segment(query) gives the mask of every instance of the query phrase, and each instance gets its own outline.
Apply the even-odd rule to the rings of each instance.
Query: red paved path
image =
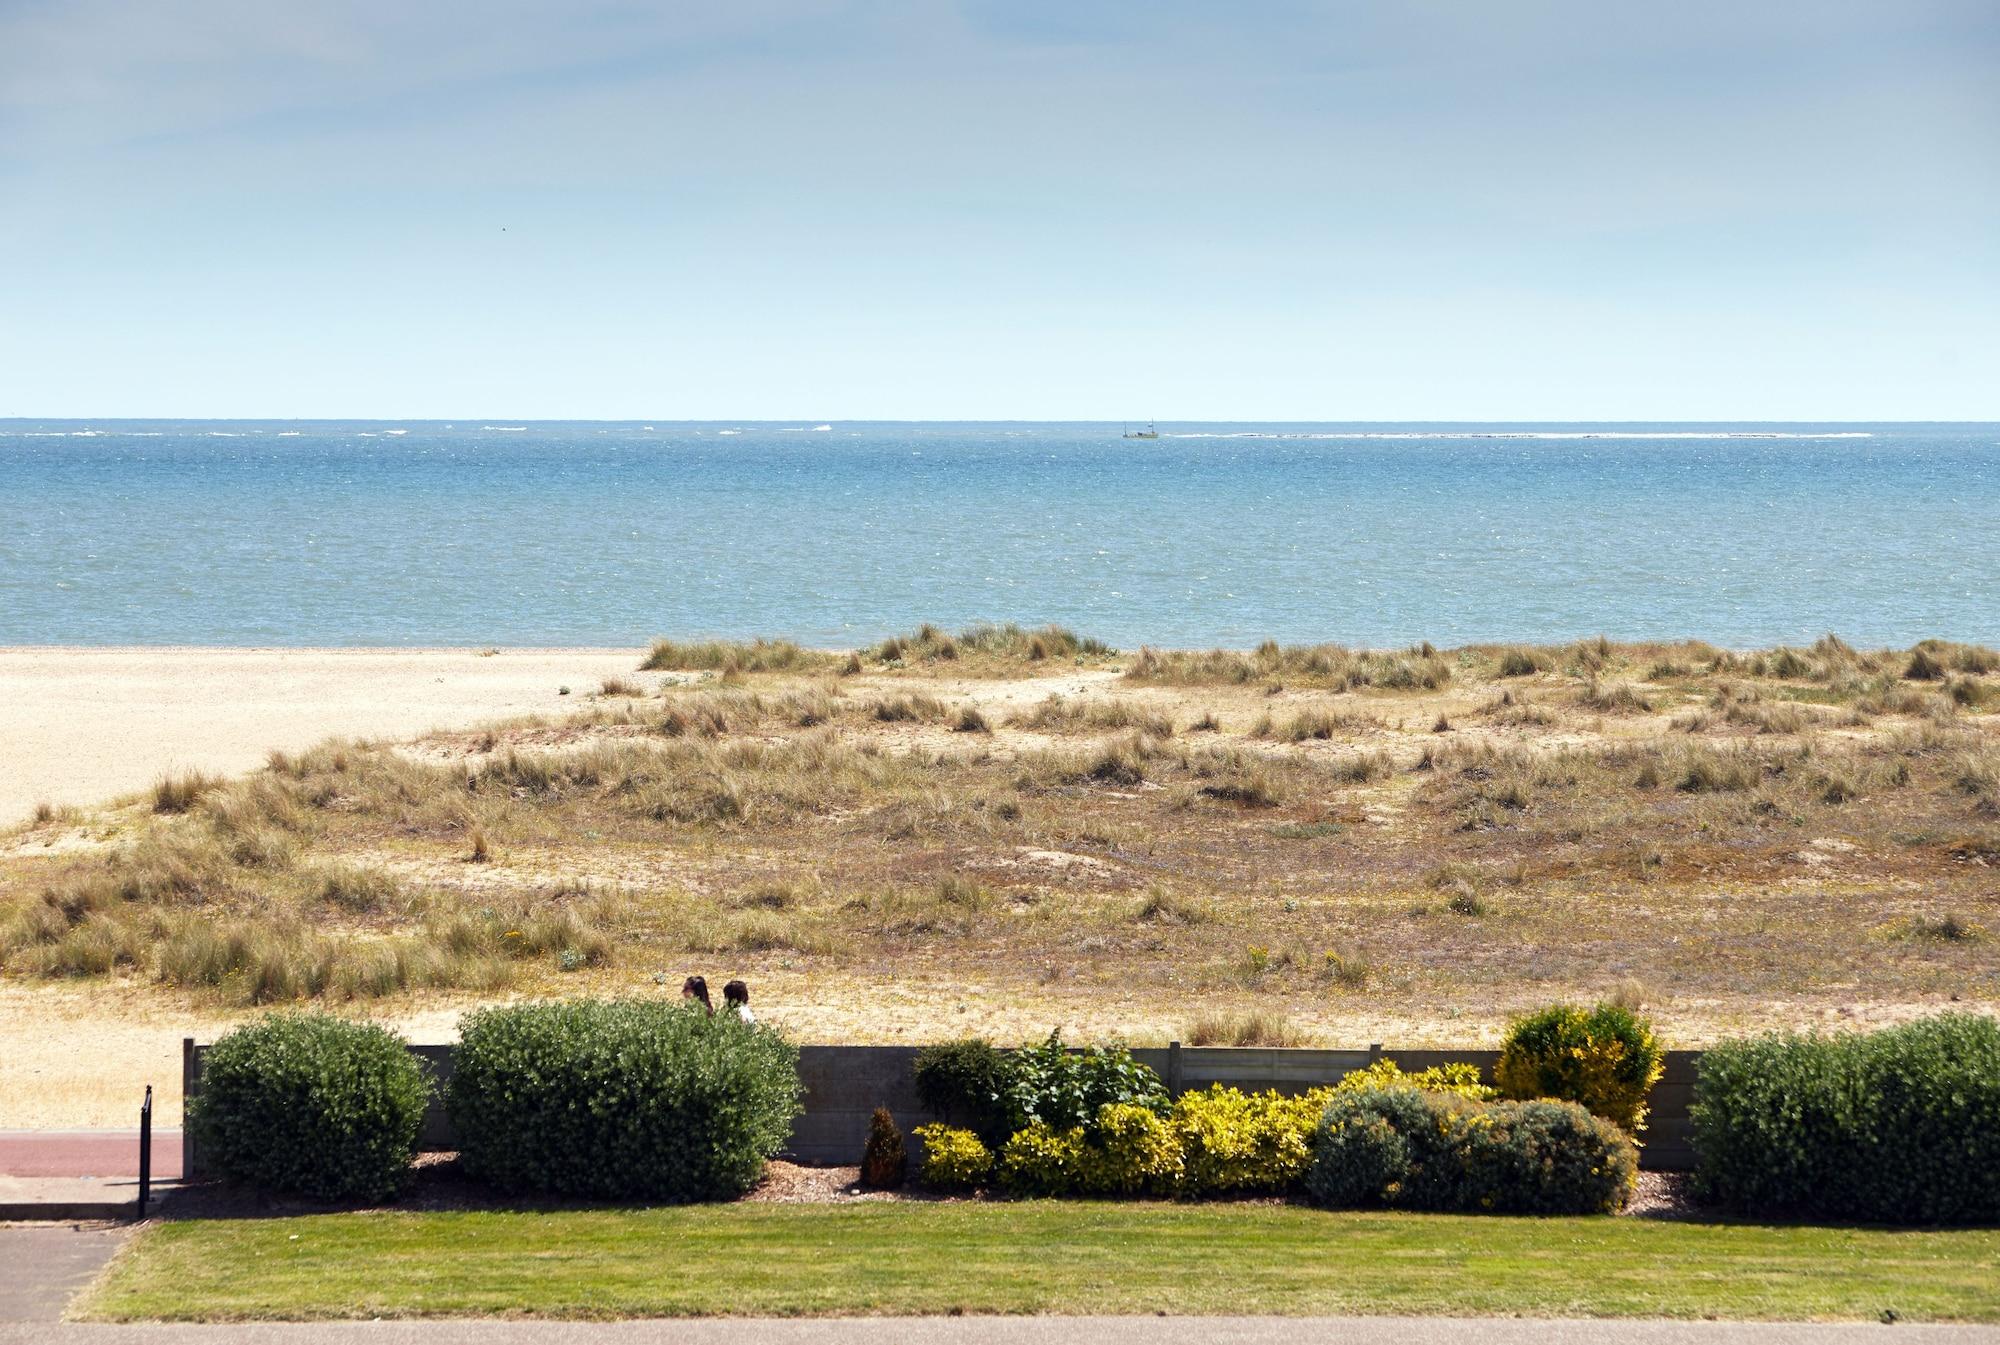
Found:
[[[42,1132],[0,1131],[0,1176],[25,1177],[137,1177],[139,1162],[139,1138],[137,1129],[128,1131],[52,1131]],[[163,1182],[179,1179],[181,1168],[181,1135],[177,1129],[153,1131],[152,1179]]]

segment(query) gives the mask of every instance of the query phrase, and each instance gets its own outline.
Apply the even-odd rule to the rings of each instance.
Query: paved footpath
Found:
[[[92,1131],[0,1131],[0,1174],[22,1178],[137,1177],[139,1161],[139,1133],[135,1130],[100,1130]],[[181,1162],[181,1131],[160,1129],[153,1132],[152,1178],[165,1183],[179,1178]]]
[[[1591,1320],[1351,1318],[962,1318],[758,1319],[585,1323],[524,1321],[102,1326],[77,1324],[0,1327],[0,1345],[357,1345],[1096,1345],[1498,1345],[1864,1345],[1996,1345],[2000,1328],[1862,1324],[1816,1325]]]
[[[21,1224],[0,1226],[0,1341],[16,1323],[54,1322],[61,1317],[72,1295],[86,1285],[121,1246],[129,1230],[115,1225]]]

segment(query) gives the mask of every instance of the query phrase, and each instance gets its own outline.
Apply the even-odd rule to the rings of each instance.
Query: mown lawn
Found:
[[[1323,1212],[1287,1206],[1023,1202],[999,1204],[743,1205],[628,1211],[385,1213],[166,1223],[146,1230],[77,1306],[92,1319],[262,1319],[493,1314],[604,1318],[628,1316],[973,1313],[1401,1313],[1873,1319],[1889,1308],[1904,1317],[2000,1321],[2000,1230],[1903,1230],[1661,1222],[1613,1218],[1548,1220]]]

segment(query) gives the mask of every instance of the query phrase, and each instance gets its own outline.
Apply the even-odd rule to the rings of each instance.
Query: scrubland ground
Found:
[[[51,809],[0,839],[0,1124],[119,1124],[135,1069],[177,1079],[177,1038],[271,1003],[330,1002],[443,1038],[459,1006],[527,994],[676,994],[684,974],[749,980],[760,1012],[806,1040],[871,1042],[1030,1036],[1347,1045],[1489,1044],[1514,1012],[1558,998],[1614,995],[1642,1001],[1675,1047],[1757,1027],[1896,1020],[1947,1005],[2000,1006],[2000,655],[1965,645],[1863,654],[1832,638],[1807,648],[1733,654],[1696,643],[1354,652],[1328,646],[1235,653],[1114,653],[1064,632],[924,632],[850,655],[759,645],[661,645],[552,714],[390,742],[327,742],[235,779],[167,777],[144,796],[89,809]]]

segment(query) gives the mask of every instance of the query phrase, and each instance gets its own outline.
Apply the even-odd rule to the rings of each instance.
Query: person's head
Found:
[[[692,975],[685,980],[682,993],[683,999],[697,1001],[712,1010],[712,1002],[705,978],[699,975]]]
[[[743,980],[738,979],[727,982],[723,991],[726,1004],[747,1006],[749,1002],[749,993],[747,985]]]

